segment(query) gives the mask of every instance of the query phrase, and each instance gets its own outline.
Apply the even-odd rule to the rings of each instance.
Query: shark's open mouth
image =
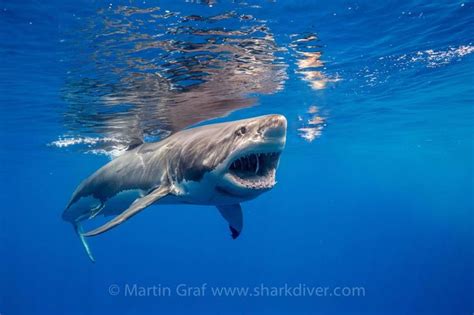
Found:
[[[239,157],[230,164],[229,173],[236,182],[248,188],[255,189],[263,189],[272,188],[275,184],[275,177],[276,169],[279,160],[280,152],[270,152],[266,153],[253,153]]]

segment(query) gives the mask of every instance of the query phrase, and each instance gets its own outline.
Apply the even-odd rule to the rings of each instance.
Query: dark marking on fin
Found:
[[[236,239],[240,234],[240,232],[233,228],[233,227],[229,225],[230,231],[231,231],[231,235],[232,239]]]
[[[240,204],[234,204],[230,205],[221,205],[217,206],[218,210],[226,221],[228,222],[231,233],[232,238],[235,239],[239,236],[243,228],[243,217],[242,210]]]

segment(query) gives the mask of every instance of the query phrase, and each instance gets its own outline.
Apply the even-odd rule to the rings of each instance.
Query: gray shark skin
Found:
[[[192,204],[216,206],[223,217],[228,221],[231,234],[234,239],[241,233],[243,226],[243,217],[240,203],[252,199],[269,190],[276,184],[275,177],[281,153],[285,146],[287,122],[283,115],[267,115],[259,117],[229,122],[206,125],[180,131],[159,142],[142,144],[113,160],[98,170],[79,185],[62,215],[63,219],[73,224],[91,260],[94,260],[85,238],[103,233],[120,224],[149,206],[162,203],[173,204]],[[84,233],[81,226],[82,222],[93,218],[98,215],[114,216],[112,220],[93,230]]]

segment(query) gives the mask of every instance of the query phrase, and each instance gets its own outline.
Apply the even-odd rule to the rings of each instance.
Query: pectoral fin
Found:
[[[81,235],[88,237],[98,235],[107,231],[122,223],[138,213],[142,210],[158,200],[164,197],[170,193],[170,188],[166,186],[164,187],[159,187],[152,191],[148,194],[143,197],[137,199],[132,203],[128,209],[105,224],[93,230]]]
[[[73,223],[73,224],[75,231],[79,237],[84,248],[89,258],[92,262],[95,262],[95,260],[93,256],[89,246],[82,233],[82,228],[80,224],[81,223]]]
[[[217,207],[222,216],[226,219],[229,224],[229,227],[231,231],[231,235],[233,239],[236,239],[240,234],[243,228],[243,217],[242,210],[240,204],[235,204],[231,205],[223,205]]]

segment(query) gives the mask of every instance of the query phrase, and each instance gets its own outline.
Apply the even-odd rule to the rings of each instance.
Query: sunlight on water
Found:
[[[325,123],[325,119],[321,116],[319,107],[314,106],[310,106],[305,116],[299,116],[298,119],[303,125],[302,127],[298,128],[299,135],[304,139],[309,142],[311,142],[321,135],[323,129],[326,125]]]
[[[432,71],[459,61],[472,53],[474,49],[470,42],[430,49],[391,53],[391,43],[385,51],[374,46],[369,55],[351,56],[362,50],[356,46],[344,58],[325,55],[325,39],[319,36],[316,29],[304,28],[298,33],[283,34],[274,33],[275,23],[258,15],[262,7],[241,3],[236,7],[211,14],[197,14],[158,7],[111,5],[96,11],[95,15],[84,17],[73,31],[74,37],[61,41],[67,51],[75,52],[62,59],[70,68],[61,95],[68,105],[63,118],[66,131],[49,145],[61,148],[72,146],[79,151],[116,156],[143,141],[157,141],[174,132],[205,121],[225,116],[237,110],[257,105],[261,96],[285,92],[288,79],[296,77],[317,93],[326,89],[340,89],[340,94],[369,95],[385,98],[393,90],[401,89],[400,82],[405,78],[406,91],[419,88],[408,79],[426,68]],[[297,121],[296,134],[310,143],[321,136],[329,118],[337,120],[348,115],[363,114],[359,110],[347,113],[348,107],[341,108],[320,104],[320,94],[295,117]],[[360,15],[354,23],[349,17],[362,10],[359,6],[345,8],[349,24],[364,25],[368,22]],[[397,18],[423,21],[428,15],[404,10]],[[212,8],[216,3],[198,2]],[[366,108],[367,113],[375,109]]]
[[[300,38],[297,34],[293,34],[292,38],[295,38],[289,46],[293,49],[296,55],[298,72],[297,73],[301,75],[303,79],[307,82],[312,89],[319,90],[326,88],[327,84],[331,82],[337,82],[342,79],[338,76],[330,77],[326,75],[321,70],[324,66],[324,62],[321,58],[322,54],[321,51],[322,47],[317,43],[318,39],[315,34],[310,34]]]

